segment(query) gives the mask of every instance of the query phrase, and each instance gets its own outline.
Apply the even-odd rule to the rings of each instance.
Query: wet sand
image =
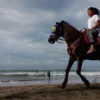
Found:
[[[65,89],[61,89],[59,86],[61,85],[42,85],[26,86],[20,86],[4,87],[0,87],[0,100],[99,100],[100,98],[100,84],[91,84],[91,87],[90,88],[86,88],[84,84],[68,84],[66,88]]]

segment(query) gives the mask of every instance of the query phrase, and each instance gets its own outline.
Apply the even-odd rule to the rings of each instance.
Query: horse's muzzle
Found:
[[[48,41],[49,43],[54,44],[55,43],[55,39],[51,38],[49,38]]]
[[[55,35],[51,35],[48,40],[49,43],[54,44],[56,40],[55,37]]]

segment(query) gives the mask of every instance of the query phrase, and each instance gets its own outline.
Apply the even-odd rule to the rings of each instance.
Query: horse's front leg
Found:
[[[82,80],[88,88],[90,85],[89,81],[81,74],[81,71],[83,59],[80,57],[76,60],[78,60],[77,69],[77,71],[76,71],[79,76],[80,76]]]
[[[71,57],[70,57],[67,68],[66,68],[64,81],[63,82],[61,86],[61,88],[65,88],[68,81],[68,75],[72,65],[73,65],[73,64],[75,60]]]

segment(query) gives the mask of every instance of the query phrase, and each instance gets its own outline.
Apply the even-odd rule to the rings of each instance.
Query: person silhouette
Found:
[[[51,80],[51,76],[50,71],[47,72],[48,80],[50,81]]]

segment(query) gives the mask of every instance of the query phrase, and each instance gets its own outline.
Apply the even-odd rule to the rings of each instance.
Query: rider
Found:
[[[100,31],[100,21],[99,10],[97,8],[91,7],[89,8],[88,8],[87,12],[89,17],[90,17],[88,20],[88,28],[86,30],[87,35],[90,43],[91,44],[90,48],[87,53],[87,54],[95,52],[96,50],[94,46],[95,42],[93,38],[93,34],[97,35],[97,37]]]

